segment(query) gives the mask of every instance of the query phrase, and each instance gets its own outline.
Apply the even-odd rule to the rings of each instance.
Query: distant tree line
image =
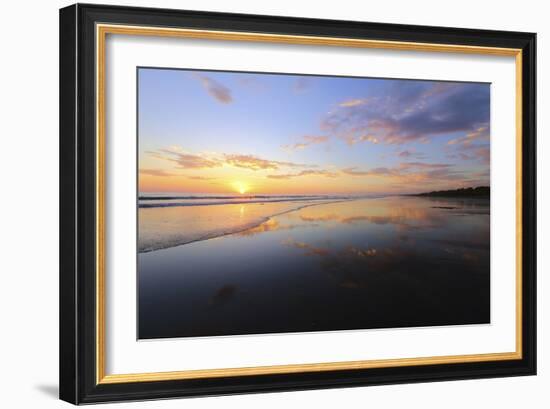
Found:
[[[472,188],[472,187],[467,188],[463,188],[451,190],[435,191],[423,193],[416,194],[416,196],[442,197],[490,197],[490,187],[486,186]]]

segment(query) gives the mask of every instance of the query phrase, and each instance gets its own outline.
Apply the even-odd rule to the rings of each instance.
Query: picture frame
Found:
[[[189,11],[76,4],[60,10],[60,399],[75,404],[297,390],[528,375],[536,374],[536,94],[536,34],[527,33],[310,19]],[[105,371],[109,345],[106,341],[106,293],[110,292],[106,272],[106,220],[110,217],[105,202],[109,193],[106,169],[106,88],[113,85],[106,82],[106,37],[116,35],[145,38],[200,39],[252,44],[259,50],[267,44],[406,52],[446,53],[456,55],[506,56],[514,59],[515,69],[515,129],[516,162],[515,167],[515,256],[515,351],[449,355],[431,355],[378,359],[249,366],[228,368],[110,374]]]

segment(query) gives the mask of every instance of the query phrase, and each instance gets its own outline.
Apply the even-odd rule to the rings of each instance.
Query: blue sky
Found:
[[[231,192],[239,184],[251,193],[350,193],[354,194],[410,192],[489,184],[490,84],[403,80],[179,70],[140,68],[139,73],[139,140],[140,192],[172,191],[206,193]]]

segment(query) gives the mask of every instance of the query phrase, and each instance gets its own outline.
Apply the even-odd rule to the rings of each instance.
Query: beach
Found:
[[[171,205],[173,198],[160,200],[159,206],[139,207],[139,252],[138,257],[139,339],[383,328],[444,325],[481,324],[490,322],[489,198],[436,198],[405,196],[380,198],[318,197],[288,197],[282,200],[266,197],[243,200],[222,198],[195,198]]]
[[[349,199],[313,196],[308,198],[283,196],[269,197],[264,196],[244,198],[232,196],[211,196],[201,197],[191,196],[183,199],[178,197],[174,198],[169,197],[156,200],[141,200],[139,211],[139,252],[146,252],[166,248],[244,231],[258,226],[275,216],[307,207]]]

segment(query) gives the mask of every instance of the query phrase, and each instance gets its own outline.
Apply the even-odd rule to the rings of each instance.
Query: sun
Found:
[[[233,188],[239,193],[242,195],[246,193],[250,190],[250,187],[245,183],[241,181],[234,181],[232,184]]]

